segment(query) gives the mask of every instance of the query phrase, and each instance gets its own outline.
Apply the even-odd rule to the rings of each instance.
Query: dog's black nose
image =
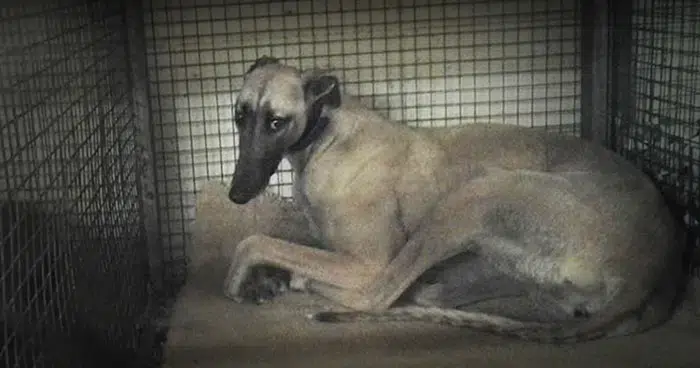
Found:
[[[246,193],[245,192],[237,191],[233,189],[232,188],[229,192],[228,196],[230,200],[236,204],[241,205],[248,203],[251,199],[252,197]]]

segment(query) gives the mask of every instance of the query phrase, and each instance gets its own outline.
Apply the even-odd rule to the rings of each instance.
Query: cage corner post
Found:
[[[164,288],[163,248],[159,230],[158,201],[157,188],[155,184],[155,171],[153,139],[150,112],[149,91],[144,17],[142,0],[124,0],[124,13],[127,36],[127,53],[129,57],[130,79],[135,127],[137,132],[136,136],[138,157],[138,162],[140,166],[138,180],[144,236],[147,247],[149,271],[151,284],[157,293]]]
[[[633,26],[632,17],[634,6],[632,1],[615,1],[613,8],[612,23],[614,27],[614,32],[612,36],[612,47],[611,56],[614,63],[614,70],[612,76],[612,102],[611,109],[615,114],[611,116],[610,124],[611,132],[610,142],[613,150],[619,153],[625,149],[624,140],[629,133],[630,125],[636,121],[635,106],[637,102],[633,92],[635,87],[633,76],[636,72],[633,56],[634,46]]]
[[[611,92],[609,88],[610,64],[610,16],[611,0],[579,1],[582,30],[581,39],[581,62],[582,68],[581,79],[581,117],[580,134],[583,138],[609,147],[610,126],[607,112],[610,108],[609,99]]]
[[[631,20],[633,3],[608,0],[579,1],[582,28],[581,49],[582,78],[581,83],[581,125],[580,134],[582,138],[598,143],[614,151],[619,151],[621,135],[617,127],[618,114],[622,114],[622,122],[631,122],[633,110],[630,99],[632,67],[631,52],[632,43]]]

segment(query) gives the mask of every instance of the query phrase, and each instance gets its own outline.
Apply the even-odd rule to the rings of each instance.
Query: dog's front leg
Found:
[[[451,248],[431,247],[429,242],[423,236],[419,236],[406,244],[389,264],[373,274],[370,282],[360,290],[343,290],[333,285],[318,283],[311,280],[308,288],[332,300],[345,300],[349,302],[342,304],[356,310],[369,311],[380,311],[389,308],[408,288],[412,283],[426,271],[440,261],[463,252],[467,248],[457,247]]]
[[[241,286],[248,276],[251,268],[256,265],[265,264],[285,269],[316,282],[328,284],[339,291],[327,297],[333,301],[354,309],[361,309],[368,304],[363,298],[360,290],[370,283],[379,271],[377,267],[372,267],[350,256],[308,246],[301,245],[262,235],[254,235],[245,239],[236,246],[224,285],[224,292],[227,297],[237,301],[241,301]]]
[[[479,239],[484,236],[488,238],[492,236],[483,227],[483,217],[492,207],[489,194],[492,188],[497,188],[499,177],[492,180],[482,180],[462,187],[442,200],[431,215],[422,225],[422,229],[414,234],[391,261],[388,266],[382,268],[365,290],[375,310],[387,309],[426,271],[440,262],[462,253],[475,251],[479,246]]]

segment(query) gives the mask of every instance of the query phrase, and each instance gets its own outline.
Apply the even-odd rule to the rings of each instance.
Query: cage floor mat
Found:
[[[684,311],[667,324],[650,332],[632,337],[619,338],[561,347],[516,341],[467,330],[420,323],[346,324],[335,325],[315,323],[304,318],[308,312],[325,308],[327,304],[320,298],[300,293],[290,293],[269,304],[259,306],[235,304],[223,297],[220,291],[225,267],[213,264],[193,275],[181,291],[171,317],[171,326],[165,351],[165,367],[467,367],[634,367],[700,367],[700,318]]]

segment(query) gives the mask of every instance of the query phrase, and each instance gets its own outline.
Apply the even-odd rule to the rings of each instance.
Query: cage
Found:
[[[0,197],[2,201],[2,307],[0,361],[7,367],[54,366],[158,366],[161,362],[164,315],[187,278],[187,251],[191,237],[195,195],[207,179],[229,180],[235,166],[237,138],[233,122],[233,105],[245,71],[259,56],[272,55],[300,68],[319,67],[337,70],[345,90],[389,117],[415,126],[458,125],[467,116],[582,136],[611,148],[645,170],[671,199],[697,245],[700,187],[700,3],[688,0],[637,0],[629,2],[561,0],[377,0],[316,1],[138,0],[9,0],[0,5],[0,152]],[[291,196],[292,171],[284,161],[270,184],[283,197]]]

